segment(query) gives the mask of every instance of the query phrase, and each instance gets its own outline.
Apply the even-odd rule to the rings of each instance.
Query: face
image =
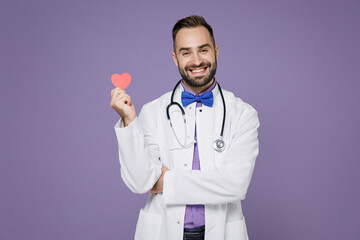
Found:
[[[187,85],[194,88],[200,88],[208,85],[214,77],[217,68],[218,46],[214,46],[210,35],[207,29],[202,26],[192,28],[181,28],[176,35],[174,52],[172,52],[173,59],[176,65],[179,69],[180,74]]]

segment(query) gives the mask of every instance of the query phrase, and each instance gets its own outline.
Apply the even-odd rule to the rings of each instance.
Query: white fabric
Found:
[[[213,143],[220,135],[223,116],[223,105],[218,87],[213,89],[214,99],[214,104],[212,108],[204,106],[195,109],[195,102],[185,107],[187,129],[186,144],[194,143],[194,128],[196,120],[201,171],[192,170],[193,144],[183,149],[176,139],[166,116],[166,107],[170,102],[171,92],[170,92],[151,102],[144,105],[138,117],[124,129],[121,118],[114,126],[118,142],[121,176],[127,187],[135,193],[146,193],[151,189],[161,175],[161,167],[165,166],[171,170],[165,173],[163,194],[153,195],[149,191],[149,197],[145,206],[140,212],[136,230],[135,239],[140,240],[144,239],[179,240],[183,238],[184,217],[186,204],[205,204],[205,240],[247,240],[248,236],[244,217],[242,213],[241,202],[245,197],[250,182],[259,148],[258,143],[258,132],[259,122],[256,110],[248,104],[237,98],[230,92],[223,90],[227,110],[224,133],[225,148],[224,152],[218,152],[213,149]],[[185,135],[183,123],[178,125],[173,119],[174,132]],[[181,103],[180,98],[182,87],[180,86],[175,93],[174,100]],[[170,107],[170,115],[176,116],[178,111],[177,107]],[[185,136],[179,136],[182,140]]]

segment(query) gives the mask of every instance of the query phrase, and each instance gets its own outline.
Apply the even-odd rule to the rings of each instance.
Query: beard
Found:
[[[202,87],[207,85],[214,77],[216,72],[217,66],[217,61],[216,58],[212,65],[210,62],[205,61],[198,65],[193,65],[185,66],[185,68],[180,68],[180,65],[178,64],[179,71],[182,78],[189,86],[194,87]],[[203,67],[207,67],[209,70],[209,74],[204,76],[198,77],[194,76],[196,77],[189,76],[189,69],[192,68],[200,68]]]

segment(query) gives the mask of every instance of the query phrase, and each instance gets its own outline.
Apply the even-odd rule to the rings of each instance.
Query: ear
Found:
[[[216,60],[218,60],[218,46],[216,43],[215,48]]]
[[[176,66],[178,66],[178,63],[176,55],[174,52],[171,52],[173,60]]]

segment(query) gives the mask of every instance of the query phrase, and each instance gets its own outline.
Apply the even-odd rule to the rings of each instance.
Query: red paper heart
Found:
[[[124,73],[120,75],[121,74],[115,73],[113,75],[112,73],[111,80],[112,82],[115,87],[118,87],[124,90],[128,87],[131,81],[131,77],[129,73]]]

